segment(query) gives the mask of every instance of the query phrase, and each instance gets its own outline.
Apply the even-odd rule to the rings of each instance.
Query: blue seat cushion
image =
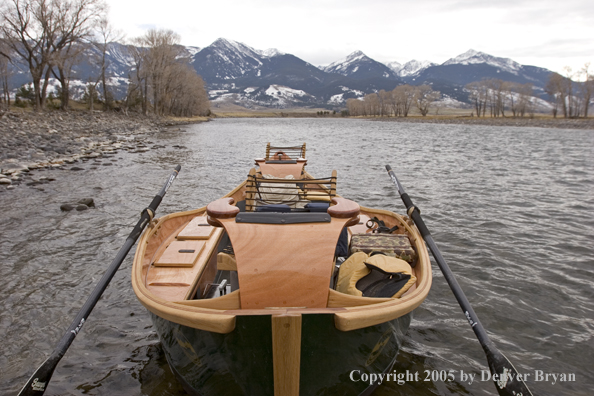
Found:
[[[292,210],[291,209],[288,205],[284,204],[268,204],[270,205],[259,206],[255,208],[255,212],[289,212]]]
[[[327,212],[328,209],[330,204],[326,202],[310,202],[305,205],[305,209],[309,209],[310,212]]]

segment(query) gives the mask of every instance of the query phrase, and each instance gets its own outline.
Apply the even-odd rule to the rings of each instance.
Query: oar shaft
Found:
[[[396,185],[403,202],[407,208],[407,212],[409,216],[414,222],[421,234],[464,313],[469,323],[486,354],[487,359],[498,393],[502,396],[528,396],[532,394],[522,379],[518,377],[518,372],[510,361],[500,352],[489,338],[487,333],[483,327],[468,300],[433,239],[420,214],[420,210],[415,206],[389,165],[385,165],[390,176]]]
[[[402,186],[390,166],[386,165],[389,174],[396,185],[402,200],[407,208],[407,212],[419,230],[434,258],[456,298],[470,325],[483,347],[492,344],[489,338],[467,298],[457,281],[438,247],[433,239],[420,214],[420,210],[413,204],[411,199]]]
[[[127,238],[124,244],[115,257],[106,271],[58,343],[50,356],[38,369],[32,376],[18,395],[41,395],[44,393],[48,383],[55,368],[68,349],[79,332],[125,258],[146,226],[152,219],[156,210],[165,194],[182,167],[179,164],[171,174],[163,187],[160,191],[153,199],[150,205],[141,213],[141,217]]]

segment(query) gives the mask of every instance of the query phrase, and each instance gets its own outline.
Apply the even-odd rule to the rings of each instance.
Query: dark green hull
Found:
[[[177,324],[151,314],[169,364],[189,393],[207,396],[234,395],[255,395],[259,396],[274,395],[271,316],[237,316],[235,329],[230,334],[221,334],[195,329]],[[367,374],[377,374],[390,371],[411,321],[412,312],[392,321],[362,329],[345,332],[335,329],[333,314],[303,314],[302,321],[300,380],[300,395],[359,395],[371,390],[369,380],[363,381]]]

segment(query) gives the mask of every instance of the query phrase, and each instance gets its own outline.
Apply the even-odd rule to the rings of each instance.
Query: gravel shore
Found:
[[[0,190],[12,189],[22,183],[29,172],[36,169],[60,167],[78,162],[100,157],[121,150],[132,152],[143,152],[157,147],[149,137],[173,125],[188,123],[132,114],[128,116],[117,113],[71,111],[51,111],[39,113],[30,112],[8,111],[0,114]]]

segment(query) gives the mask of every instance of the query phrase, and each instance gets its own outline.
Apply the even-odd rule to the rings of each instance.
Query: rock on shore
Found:
[[[149,145],[153,144],[149,139],[150,135],[163,131],[172,121],[133,114],[129,116],[117,113],[70,111],[48,111],[39,113],[24,111],[10,110],[0,115],[0,188],[13,187],[21,181],[22,176],[31,170],[47,167],[59,167],[82,160],[101,157],[105,154],[114,153],[118,150],[125,150],[133,152],[143,152],[149,150]]]

